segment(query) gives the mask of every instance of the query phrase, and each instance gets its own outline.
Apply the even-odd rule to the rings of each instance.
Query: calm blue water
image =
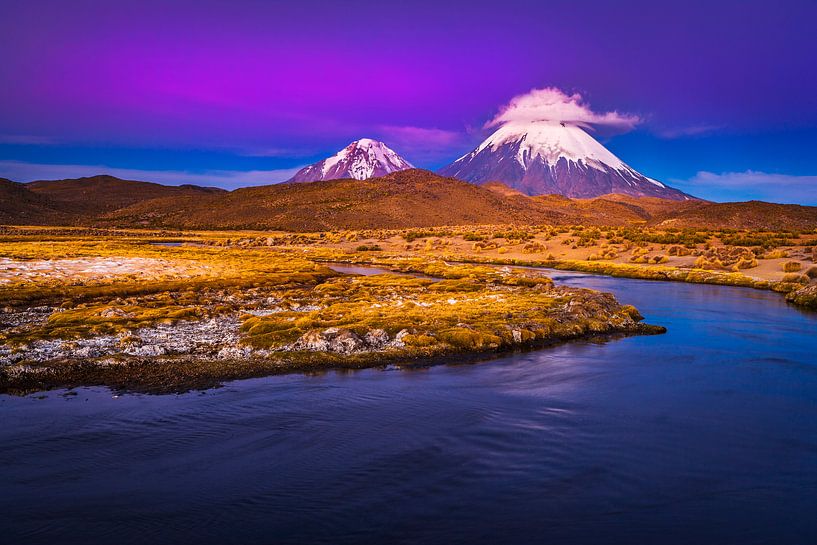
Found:
[[[11,544],[128,543],[438,543],[817,544],[817,316],[788,307],[777,294],[736,288],[641,281],[556,273],[566,283],[613,291],[622,301],[636,305],[651,322],[669,327],[667,335],[621,339],[602,344],[586,342],[503,357],[490,362],[413,371],[377,370],[309,376],[290,376],[235,382],[217,390],[174,396],[113,395],[101,389],[79,389],[74,396],[52,391],[46,397],[0,398],[0,541]]]

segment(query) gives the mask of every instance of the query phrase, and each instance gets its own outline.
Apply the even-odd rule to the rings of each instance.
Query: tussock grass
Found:
[[[795,272],[799,271],[802,267],[801,263],[797,261],[791,261],[784,263],[782,267],[784,272],[789,273]]]

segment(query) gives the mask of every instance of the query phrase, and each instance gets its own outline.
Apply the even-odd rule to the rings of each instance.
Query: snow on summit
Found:
[[[485,127],[499,127],[474,150],[440,170],[441,174],[476,183],[498,181],[529,195],[559,194],[575,198],[589,198],[612,193],[640,196],[651,196],[681,200],[688,199],[687,195],[643,175],[622,161],[588,133],[594,127],[603,127],[620,132],[631,130],[642,120],[637,116],[615,112],[595,112],[578,93],[568,94],[556,88],[534,89],[527,93],[513,98]]]
[[[414,168],[411,164],[382,142],[366,138],[362,138],[350,144],[342,150],[330,157],[306,167],[297,172],[288,182],[306,182],[350,178],[360,180],[382,176],[394,172]]]
[[[529,195],[559,194],[574,198],[590,198],[612,193],[684,200],[688,197],[683,193],[645,176],[626,164],[579,126],[565,122],[543,121],[513,121],[504,124],[475,149],[441,170],[441,174],[475,183],[498,181]]]
[[[512,122],[504,125],[480,145],[472,154],[488,147],[495,151],[508,144],[518,144],[516,157],[522,167],[527,168],[529,162],[538,158],[543,159],[549,166],[555,166],[561,157],[574,162],[582,161],[599,166],[604,165],[613,168],[627,167],[624,163],[581,128],[560,122]]]

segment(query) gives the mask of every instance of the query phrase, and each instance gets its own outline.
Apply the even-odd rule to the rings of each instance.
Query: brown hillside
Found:
[[[589,199],[572,199],[559,195],[543,195],[530,198],[539,205],[552,209],[557,209],[573,218],[575,223],[604,226],[615,226],[644,223],[652,219],[651,204],[641,205],[640,201],[645,200],[661,201],[667,207],[678,206],[678,201],[664,199],[643,197],[635,197],[619,195],[610,195]]]
[[[793,230],[811,230],[817,228],[817,207],[768,203],[760,201],[750,201],[746,202],[718,203],[708,203],[698,206],[664,213],[656,216],[652,223],[659,227],[693,227],[723,229]]]
[[[107,215],[103,220],[110,224],[134,226],[168,226],[190,228],[254,228],[311,231],[344,228],[392,228],[471,224],[564,222],[567,218],[559,212],[531,205],[529,200],[510,199],[486,189],[461,181],[436,175],[425,170],[413,169],[367,180],[338,180],[307,183],[273,185],[240,189],[226,194],[176,198],[166,198],[143,202]]]
[[[505,184],[501,182],[493,181],[482,184],[478,184],[482,187],[504,196],[526,196],[525,194],[517,190],[512,188]]]
[[[673,212],[678,212],[695,208],[708,204],[710,202],[695,198],[685,201],[670,200],[654,197],[635,197],[627,195],[617,194],[609,194],[598,197],[600,199],[626,204],[636,207],[646,213],[649,217],[653,217]]]
[[[601,197],[590,199],[570,199],[560,195],[545,195],[534,197],[541,204],[551,207],[560,207],[571,212],[581,220],[577,222],[596,225],[609,225],[613,226],[643,223],[649,219],[650,214],[640,207],[628,203],[605,199]]]
[[[76,216],[66,212],[58,205],[46,197],[29,191],[24,184],[17,183],[0,177],[0,224],[26,224],[30,225],[51,224],[69,224],[77,220]]]
[[[169,186],[148,182],[124,180],[109,175],[99,175],[91,177],[72,179],[30,182],[24,185],[32,192],[44,196],[57,203],[68,213],[96,216],[141,202],[158,198],[188,196],[198,196],[225,192],[224,190],[190,185],[176,186]]]
[[[808,230],[817,228],[817,207],[772,204],[754,201],[743,203],[713,203],[697,200],[679,202],[659,198],[610,195],[589,199],[572,199],[559,195],[529,197],[498,183],[477,186],[422,170],[413,169],[363,181],[341,180],[244,188],[230,192],[193,186],[171,186],[122,180],[108,176],[25,184],[0,179],[0,224],[68,224],[149,227],[235,229],[243,228],[305,231],[350,228],[393,228],[472,224],[535,223],[611,226],[643,224],[665,227],[731,228],[736,229]]]
[[[638,205],[639,201],[652,201],[663,203],[664,207],[678,206],[678,201],[648,197],[635,197],[623,195],[606,195],[602,197],[587,199],[573,199],[557,194],[541,195],[530,197],[499,182],[489,182],[480,186],[519,202],[524,201],[526,207],[554,215],[561,214],[561,223],[616,226],[637,223],[644,223],[653,216],[646,208],[650,208],[651,204],[647,204],[644,208]]]

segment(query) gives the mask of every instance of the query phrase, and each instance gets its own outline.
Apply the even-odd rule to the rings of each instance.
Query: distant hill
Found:
[[[749,202],[712,203],[675,210],[668,210],[657,217],[653,223],[660,227],[693,227],[727,229],[805,230],[817,229],[817,207],[770,203],[759,201],[747,201]]]
[[[590,224],[615,226],[633,224],[646,224],[653,216],[639,206],[601,197],[592,199],[572,199],[559,195],[543,195],[531,198],[543,206],[561,209],[579,218],[579,223],[585,222]]]
[[[227,192],[221,189],[200,187],[192,185],[170,186],[149,182],[124,180],[108,175],[98,175],[98,176],[59,180],[37,181],[25,184],[26,188],[36,194],[46,197],[60,206],[64,211],[85,216],[96,216],[145,201],[164,197],[197,196]]]
[[[59,204],[52,201],[47,197],[33,192],[27,189],[26,185],[0,178],[0,224],[7,224],[34,225],[71,224],[79,218],[75,215],[67,212]]]
[[[21,184],[0,178],[0,224],[67,225],[209,229],[267,229],[301,231],[370,228],[396,228],[475,224],[581,224],[602,226],[639,225],[682,228],[686,227],[743,229],[806,230],[817,228],[817,207],[772,204],[754,201],[743,203],[714,203],[693,199],[683,201],[615,194],[585,199],[572,199],[559,195],[528,196],[501,183],[492,182],[479,186],[418,169],[409,169],[366,180],[347,179],[250,187],[231,191],[193,186],[167,186],[146,182],[129,181],[107,176]]]

